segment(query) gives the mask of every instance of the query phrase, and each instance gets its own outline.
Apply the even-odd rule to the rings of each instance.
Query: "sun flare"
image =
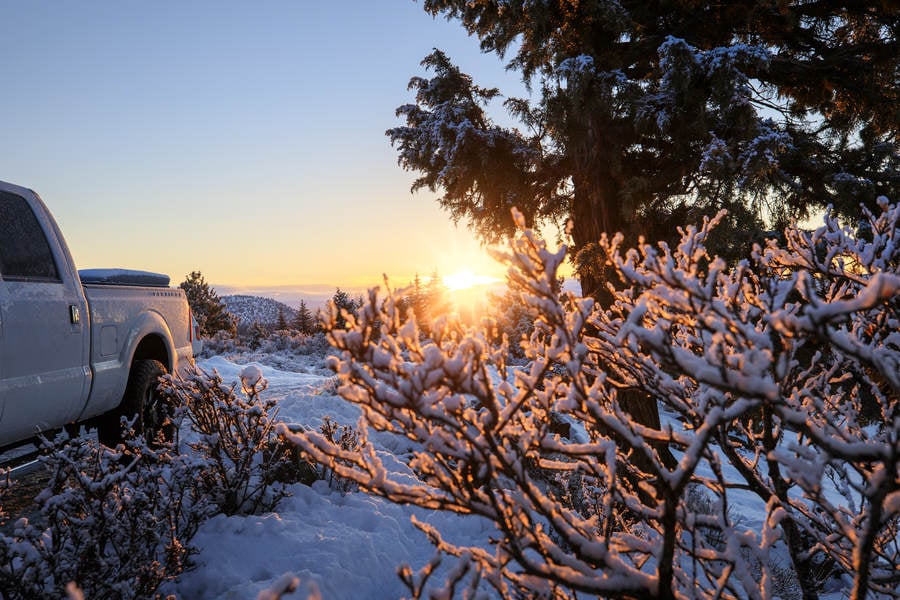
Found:
[[[496,283],[501,280],[494,277],[483,275],[478,275],[468,269],[464,269],[452,274],[443,276],[443,284],[451,291],[465,290],[482,285],[490,285]]]

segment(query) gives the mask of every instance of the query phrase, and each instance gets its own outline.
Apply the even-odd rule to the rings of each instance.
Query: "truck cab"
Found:
[[[33,191],[0,181],[0,449],[67,425],[90,421],[101,426],[101,438],[114,441],[119,416],[134,416],[134,390],[129,391],[137,369],[145,373],[172,372],[192,361],[193,328],[189,309],[182,289],[168,287],[168,276],[118,269],[91,271],[82,281],[59,228],[41,199]]]
[[[7,189],[0,189],[0,300],[0,421],[5,437],[27,437],[35,432],[52,428],[56,424],[74,421],[80,414],[90,390],[91,374],[87,366],[90,347],[89,333],[84,318],[87,314],[86,299],[72,264],[66,264],[69,251],[59,246],[54,232],[45,230],[47,222],[41,223],[23,196]]]

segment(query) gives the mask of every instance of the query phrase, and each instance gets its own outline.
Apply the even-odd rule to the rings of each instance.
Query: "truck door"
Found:
[[[54,231],[46,231],[25,198],[12,193],[0,191],[0,288],[0,374],[0,399],[3,405],[0,421],[0,438],[10,440],[22,439],[44,430],[58,427],[78,417],[90,378],[86,369],[86,327],[82,294],[79,281],[70,279],[75,275],[59,270],[68,265],[58,265],[52,248],[57,247]]]

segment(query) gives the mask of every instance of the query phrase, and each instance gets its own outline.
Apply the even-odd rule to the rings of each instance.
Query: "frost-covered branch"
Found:
[[[507,366],[508,346],[492,344],[492,322],[469,328],[447,317],[430,325],[431,337],[423,340],[414,317],[401,315],[390,289],[383,298],[375,289],[345,329],[332,327],[328,335],[339,354],[333,361],[342,397],[362,408],[360,451],[348,451],[318,433],[282,430],[308,455],[364,489],[395,501],[486,518],[496,530],[478,546],[456,546],[429,525],[418,524],[441,552],[458,558],[445,583],[448,594],[490,585],[501,594],[572,598],[585,593],[613,598],[770,598],[794,583],[806,598],[815,598],[828,579],[837,578],[854,597],[897,597],[898,524],[900,505],[900,412],[897,381],[900,352],[898,208],[882,201],[880,215],[864,214],[868,227],[859,236],[831,221],[812,234],[789,228],[786,249],[771,240],[748,261],[731,268],[706,252],[706,241],[722,215],[682,230],[680,244],[622,249],[620,236],[599,241],[622,285],[609,288],[613,301],[608,307],[558,290],[557,275],[566,251],[552,252],[514,215],[522,230],[505,255],[514,292],[538,315],[523,351],[529,362],[524,368]],[[404,437],[413,448],[408,462],[417,479],[395,477],[366,438],[368,429]],[[421,597],[437,566],[434,562],[415,575],[408,567],[400,573],[415,597]],[[657,428],[633,415],[641,402],[657,403],[663,416]]]

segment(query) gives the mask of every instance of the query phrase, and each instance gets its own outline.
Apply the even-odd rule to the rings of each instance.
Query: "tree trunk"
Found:
[[[605,264],[605,256],[601,255],[597,245],[603,233],[611,236],[618,232],[627,232],[627,224],[620,214],[617,184],[613,175],[595,168],[591,170],[584,168],[582,176],[573,177],[574,191],[574,200],[572,208],[572,235],[576,253],[579,278],[584,296],[591,296],[602,306],[609,306],[613,298],[607,287],[607,283],[618,284],[612,268]],[[637,423],[660,431],[660,417],[656,399],[635,389],[622,390],[619,395],[620,405]],[[662,444],[654,447],[666,467],[673,468],[677,463],[668,448]],[[650,461],[639,451],[632,454],[633,464],[646,473],[652,473]],[[595,160],[594,164],[603,164],[602,160]]]
[[[613,235],[624,228],[616,203],[616,191],[609,183],[610,177],[605,178],[607,183],[597,181],[599,177],[573,177],[575,192],[571,213],[572,223],[572,235],[582,295],[593,297],[604,306],[608,306],[612,299],[606,287],[612,273],[605,263],[605,257],[600,254],[598,243],[603,233]]]

